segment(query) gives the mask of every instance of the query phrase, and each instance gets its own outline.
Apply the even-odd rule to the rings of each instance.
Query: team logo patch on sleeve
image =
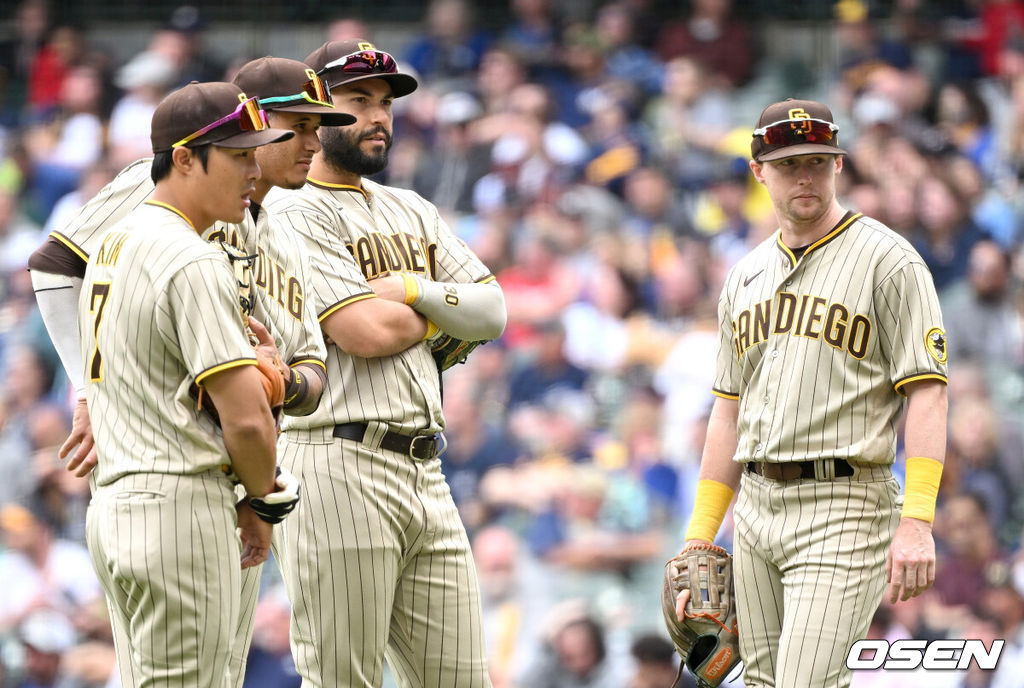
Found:
[[[925,339],[925,346],[930,355],[940,364],[945,364],[947,360],[946,336],[944,331],[939,328],[932,328],[927,333]]]

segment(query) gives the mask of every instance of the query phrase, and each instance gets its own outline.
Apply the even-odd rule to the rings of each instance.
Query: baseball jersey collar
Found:
[[[307,177],[307,182],[316,187],[329,190],[341,190],[356,191],[362,194],[365,198],[369,198],[369,193],[363,188],[351,185],[332,183],[315,179],[311,177]]]
[[[166,209],[182,218],[194,230],[196,229],[194,224],[182,211],[166,203],[150,199],[143,203],[159,207]]]
[[[840,234],[856,220],[862,217],[862,213],[855,213],[851,211],[847,211],[846,213],[833,229],[827,234],[807,247],[803,254],[805,256],[820,247],[828,243]],[[796,265],[798,259],[795,253],[783,243],[780,230],[777,235],[776,242],[778,247],[789,259],[792,265]]]

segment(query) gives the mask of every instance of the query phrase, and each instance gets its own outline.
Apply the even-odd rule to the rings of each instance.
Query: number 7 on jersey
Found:
[[[97,282],[92,284],[90,296],[90,312],[94,318],[94,333],[95,343],[90,365],[90,380],[94,382],[102,382],[102,359],[98,343],[98,330],[109,294],[111,282]]]

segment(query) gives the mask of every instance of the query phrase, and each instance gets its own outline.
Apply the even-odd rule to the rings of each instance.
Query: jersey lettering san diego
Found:
[[[897,429],[903,397],[884,392],[921,379],[946,379],[945,341],[940,310],[932,279],[923,261],[906,240],[873,219],[849,212],[830,233],[807,248],[799,258],[782,243],[778,231],[735,265],[726,281],[719,304],[720,340],[714,395],[739,400],[737,461],[795,461],[842,458],[883,465],[894,461]],[[864,394],[865,388],[880,392]]]

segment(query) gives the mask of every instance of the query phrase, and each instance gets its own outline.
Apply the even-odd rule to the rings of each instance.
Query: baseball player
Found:
[[[299,242],[287,232],[278,231],[260,205],[270,187],[296,188],[304,184],[311,158],[319,149],[318,127],[322,124],[337,126],[353,123],[354,117],[334,109],[324,83],[302,62],[264,56],[243,66],[233,81],[245,91],[258,97],[274,126],[293,130],[297,135],[282,146],[260,147],[256,154],[261,171],[248,213],[238,224],[216,223],[204,232],[204,238],[214,242],[223,241],[257,257],[255,271],[256,299],[252,315],[272,332],[283,360],[289,363],[286,415],[309,413],[319,402],[324,377],[322,336],[305,294],[307,259]],[[81,276],[104,231],[145,201],[154,189],[150,177],[151,157],[131,164],[87,204],[68,227],[53,232],[43,246],[30,257],[29,265],[39,306],[51,338],[78,393],[74,429],[60,452],[62,459],[78,448],[66,467],[84,476],[96,463],[83,396],[82,364],[77,355],[77,315],[68,304],[76,303]]]
[[[384,170],[392,138],[392,100],[414,91],[418,82],[400,71],[393,57],[362,40],[325,43],[304,60],[329,83],[336,106],[358,117],[352,128],[326,128],[306,186],[297,192],[272,192],[267,207],[304,238],[311,257],[311,294],[328,343],[326,401],[311,415],[285,420],[280,462],[308,485],[298,517],[276,540],[284,579],[293,607],[291,635],[297,668],[307,686],[379,687],[385,655],[400,686],[441,688],[489,686],[483,641],[479,590],[466,534],[441,470],[438,454],[443,423],[438,367],[431,353],[431,341],[442,332],[471,342],[499,337],[505,322],[504,297],[489,270],[441,220],[435,207],[413,192],[380,185],[363,177]]]
[[[752,137],[750,169],[772,198],[780,229],[735,265],[726,280],[719,304],[720,340],[712,409],[693,512],[686,535],[687,546],[713,541],[738,485],[734,540],[736,598],[740,644],[747,686],[848,686],[851,679],[844,665],[851,643],[863,637],[887,584],[890,602],[914,597],[932,585],[936,569],[931,526],[945,452],[946,352],[942,320],[931,275],[910,244],[878,221],[843,208],[836,199],[836,178],[844,166],[831,111],[821,103],[791,99],[764,108]],[[897,430],[905,406],[906,490],[902,496],[889,468],[895,459]],[[682,619],[688,591],[678,597],[677,616]]]
[[[255,287],[254,316],[273,333],[281,359],[288,362],[288,387],[283,411],[291,416],[309,413],[319,402],[323,387],[325,351],[321,333],[306,292],[308,260],[304,249],[290,232],[281,230],[259,205],[271,187],[295,188],[304,184],[311,158],[320,148],[318,130],[322,121],[335,126],[353,123],[354,118],[333,108],[326,85],[302,62],[266,56],[241,67],[233,83],[260,99],[273,126],[295,132],[292,139],[257,149],[256,158],[262,172],[250,197],[249,211],[239,223],[216,222],[203,232],[203,237],[216,244],[220,239],[256,257],[252,282]],[[83,209],[72,225],[53,235],[32,257],[33,279],[45,321],[57,345],[62,337],[75,339],[78,328],[76,319],[64,326],[57,320],[75,294],[76,274],[85,269],[81,256],[93,253],[103,232],[150,196],[154,186],[150,176],[151,158],[129,165]],[[259,565],[243,571],[242,617],[230,665],[232,685],[241,686],[261,573]],[[77,443],[79,450],[67,466],[83,475],[95,464],[95,456],[87,457],[91,443],[86,406],[82,401],[76,408],[76,427],[63,450],[65,456]],[[61,355],[68,373],[83,369],[75,347],[69,346],[72,356]]]
[[[264,112],[233,83],[192,84],[169,95],[157,106],[152,123],[154,191],[151,198],[106,233],[85,271],[79,306],[88,403],[92,413],[98,458],[86,526],[90,555],[110,605],[112,622],[129,641],[116,647],[121,663],[127,654],[132,674],[121,677],[126,686],[223,686],[238,617],[241,588],[239,560],[246,566],[261,562],[269,553],[271,529],[254,500],[236,506],[235,491],[223,466],[229,466],[251,497],[269,500],[275,489],[275,426],[254,351],[239,317],[239,287],[226,254],[199,237],[215,221],[241,222],[259,172],[253,149],[294,136],[291,131],[269,128]],[[208,411],[198,408],[190,392],[196,386],[219,411],[220,429]]]

